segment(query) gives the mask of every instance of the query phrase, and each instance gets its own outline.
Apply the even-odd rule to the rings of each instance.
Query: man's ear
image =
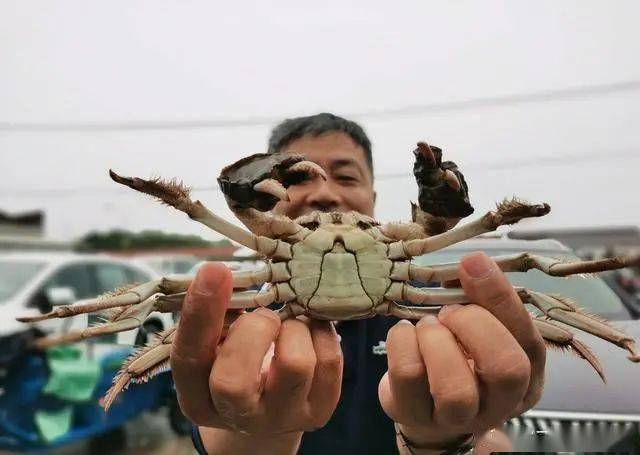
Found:
[[[373,196],[373,198],[374,206],[377,200],[377,193],[374,189]]]

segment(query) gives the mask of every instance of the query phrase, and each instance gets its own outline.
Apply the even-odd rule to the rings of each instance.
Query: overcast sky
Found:
[[[124,228],[135,230],[152,228],[217,238],[182,215],[108,180],[108,167],[125,175],[178,177],[202,190],[193,193],[213,210],[232,219],[214,180],[223,166],[243,156],[264,151],[270,127],[281,118],[324,111],[351,116],[362,123],[373,141],[379,199],[376,216],[383,221],[409,219],[409,200],[417,198],[410,149],[421,139],[444,148],[447,158],[458,162],[468,180],[477,215],[507,195],[551,203],[553,213],[542,219],[527,222],[522,228],[640,225],[639,181],[640,177],[640,3],[636,1],[424,2],[361,1],[310,2],[290,1],[271,2],[121,1],[0,1],[0,209],[15,212],[44,208],[48,236],[68,240],[95,229]]]

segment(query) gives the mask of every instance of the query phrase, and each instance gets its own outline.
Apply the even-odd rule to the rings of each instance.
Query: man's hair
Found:
[[[285,120],[273,128],[269,140],[269,153],[277,153],[293,141],[306,136],[318,136],[325,133],[336,132],[341,132],[346,134],[352,138],[364,151],[364,156],[373,177],[373,162],[371,148],[371,143],[363,128],[357,123],[335,115],[330,113],[320,113],[314,115],[303,117],[299,117]]]

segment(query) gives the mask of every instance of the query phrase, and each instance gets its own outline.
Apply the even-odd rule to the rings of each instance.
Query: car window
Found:
[[[612,320],[631,319],[631,315],[619,298],[601,278],[595,277],[590,278],[575,276],[566,278],[552,277],[538,270],[530,270],[526,273],[514,272],[506,274],[512,284],[548,294],[557,294],[569,298],[588,311]],[[425,255],[415,259],[415,263],[421,265],[427,265],[457,262],[470,251],[442,251]],[[565,260],[574,261],[579,260],[576,256],[563,252],[553,252],[536,253]],[[495,250],[484,250],[490,256],[503,256],[517,253],[513,251]]]
[[[153,278],[147,274],[136,269],[127,267],[127,270],[129,275],[129,279],[131,283],[136,283],[138,284],[146,282],[151,280]]]
[[[92,271],[91,264],[87,263],[79,263],[65,266],[56,272],[53,277],[49,279],[43,289],[48,289],[54,287],[69,287],[73,289],[77,299],[83,299],[95,297],[97,292]]]
[[[47,263],[35,261],[0,260],[0,302],[6,302],[15,295],[22,289],[41,271]]]
[[[96,266],[96,273],[98,288],[98,293],[100,294],[112,291],[123,286],[137,282],[143,282],[149,280],[145,276],[133,269],[124,265],[108,263],[98,263]]]

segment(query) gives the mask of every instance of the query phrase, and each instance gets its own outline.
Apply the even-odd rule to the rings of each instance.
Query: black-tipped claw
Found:
[[[262,211],[269,211],[281,200],[289,200],[286,190],[289,186],[298,184],[312,179],[317,176],[326,179],[326,175],[320,166],[306,160],[303,156],[278,154],[256,154],[240,160],[224,168],[221,173],[218,182],[229,206],[233,209],[253,208]]]
[[[418,201],[421,210],[433,216],[451,218],[462,218],[471,214],[474,210],[470,203],[468,193],[468,187],[464,178],[454,162],[448,161],[442,162],[442,150],[435,146],[422,142],[418,142],[417,147],[413,152],[415,156],[414,173],[419,189],[419,196]]]

